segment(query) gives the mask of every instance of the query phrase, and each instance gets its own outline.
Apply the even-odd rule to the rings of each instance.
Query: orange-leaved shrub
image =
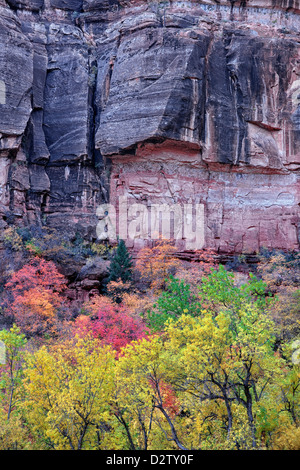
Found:
[[[53,333],[55,329],[56,313],[62,302],[62,293],[66,287],[66,281],[63,275],[59,273],[54,263],[35,256],[28,264],[13,274],[5,286],[4,315],[11,318],[16,325],[28,336],[41,335],[48,333]]]

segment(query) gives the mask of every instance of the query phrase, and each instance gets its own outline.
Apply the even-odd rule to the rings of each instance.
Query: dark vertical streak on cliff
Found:
[[[235,133],[232,135],[233,139],[233,153],[231,157],[232,161],[232,164],[237,165],[242,160],[248,163],[249,156],[248,153],[247,124],[245,120],[244,112],[245,106],[242,88],[239,77],[239,58],[233,53],[232,55],[232,48],[234,49],[235,42],[240,40],[236,38],[231,31],[225,38],[226,62],[226,67],[229,80],[229,86],[233,111],[235,116],[235,121],[234,125]]]
[[[95,128],[96,124],[95,122],[97,110],[95,100],[96,87],[98,70],[97,61],[93,57],[91,50],[89,50],[89,89],[88,98],[89,120],[89,124],[87,129],[88,135],[87,139],[88,143],[88,157],[92,162],[95,166]]]

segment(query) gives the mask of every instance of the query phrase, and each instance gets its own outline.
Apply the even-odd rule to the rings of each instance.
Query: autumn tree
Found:
[[[80,315],[75,322],[75,330],[82,336],[90,334],[95,338],[99,340],[104,344],[109,345],[119,353],[122,347],[126,346],[130,342],[146,336],[149,329],[143,323],[140,317],[135,317],[131,315],[127,307],[122,304],[116,304],[109,298],[105,296],[96,296],[84,305],[85,310],[88,315]]]
[[[180,405],[169,381],[169,369],[172,358],[169,351],[166,351],[160,337],[153,336],[150,340],[144,339],[130,343],[123,351],[116,365],[116,384],[114,398],[115,414],[126,431],[130,449],[150,449],[159,444],[159,449],[170,448],[186,450],[184,434],[177,419]]]
[[[300,339],[299,340],[286,342],[283,348],[284,355],[286,359],[286,373],[283,381],[281,385],[281,392],[285,410],[287,411],[292,419],[292,422],[295,427],[300,427]]]
[[[0,367],[0,450],[9,450],[30,449],[29,431],[24,423],[24,418],[22,415],[22,385],[24,358],[24,349],[26,345],[26,338],[15,325],[9,330],[4,330],[0,331],[0,340],[4,344],[5,355],[3,363]]]
[[[58,309],[62,304],[62,299],[61,295],[67,285],[64,276],[59,273],[54,263],[41,258],[35,257],[27,264],[23,266],[20,270],[13,274],[5,286],[6,290],[5,315],[10,318],[29,336],[38,335],[42,335],[47,332],[51,333],[55,332],[55,325],[57,318],[56,313]]]
[[[140,274],[142,278],[145,282],[149,283],[151,288],[155,290],[159,290],[165,287],[166,280],[171,274],[175,274],[176,270],[180,265],[179,261],[175,256],[176,248],[170,241],[161,240],[157,242],[153,248],[146,247],[140,250],[136,264],[136,269]]]
[[[278,250],[269,252],[263,249],[259,256],[259,261],[257,267],[258,274],[266,284],[267,288],[272,294],[276,296],[276,301],[270,310],[270,312],[277,326],[278,343],[283,343],[287,340],[291,340],[298,337],[300,333],[299,311],[300,309],[300,291],[299,287],[300,277],[300,252],[285,253]]]
[[[4,410],[0,408],[0,451],[7,450],[13,451],[20,450],[34,450],[34,448],[30,434],[30,430],[26,428],[24,424],[24,420],[15,413],[7,420],[6,414]]]
[[[92,339],[78,339],[57,346],[51,350],[47,350],[44,346],[28,357],[24,383],[26,415],[29,422],[35,432],[48,448],[58,450],[109,449],[112,444],[109,440],[110,421],[109,404],[109,398],[112,392],[113,384],[114,356],[109,347],[101,347]]]
[[[107,284],[106,289],[106,293],[114,302],[119,303],[123,302],[124,297],[129,294],[132,287],[132,283],[128,281],[124,282],[120,279],[116,281],[111,281]]]
[[[182,262],[178,268],[176,274],[176,278],[181,280],[190,285],[192,291],[195,293],[197,289],[197,287],[201,282],[204,277],[210,274],[213,269],[215,270],[218,269],[217,255],[215,251],[211,249],[204,249],[200,250],[195,250],[190,261]]]
[[[5,347],[5,361],[1,368],[1,379],[0,386],[2,390],[1,397],[3,403],[7,414],[7,419],[9,420],[19,398],[18,392],[21,381],[24,356],[24,347],[26,344],[26,340],[25,336],[15,324],[10,330],[4,330],[0,331],[0,339],[3,343]]]
[[[263,424],[256,418],[265,411],[272,415],[270,404],[274,407],[276,401],[275,396],[280,394],[280,384],[282,380],[282,369],[284,362],[274,351],[275,334],[272,320],[257,308],[248,305],[235,312],[226,309],[217,314],[205,311],[199,319],[188,316],[181,316],[177,322],[170,322],[167,330],[171,343],[171,350],[180,352],[177,356],[178,372],[174,371],[174,380],[180,390],[191,397],[190,406],[198,416],[198,429],[208,441],[210,436],[206,421],[208,415],[213,413],[210,426],[223,442],[224,446],[239,448],[256,448],[258,444],[258,427],[262,433]],[[277,414],[283,405],[277,401]],[[220,432],[222,428],[227,431],[222,436]],[[201,414],[203,419],[199,421]]]
[[[257,273],[258,273],[266,283],[269,289],[275,293],[282,287],[289,286],[293,286],[297,288],[299,286],[300,278],[300,253],[298,252],[285,253],[279,250],[274,250],[269,252],[266,250],[262,250],[258,257]]]
[[[31,288],[42,287],[50,291],[52,295],[53,302],[58,301],[59,303],[59,294],[64,290],[66,283],[64,276],[58,272],[58,270],[54,263],[37,257],[34,257],[31,261],[18,271],[12,275],[10,280],[6,283],[6,288],[12,290],[12,294],[21,294],[27,291]]]

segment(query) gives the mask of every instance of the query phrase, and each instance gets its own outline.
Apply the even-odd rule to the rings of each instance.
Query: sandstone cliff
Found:
[[[261,247],[299,250],[300,228],[299,216],[300,186],[300,0],[205,0],[201,1],[79,0],[0,0],[0,229],[11,223],[22,225],[41,223],[66,231],[72,237],[77,231],[89,240],[96,239],[97,206],[110,202],[117,205],[120,195],[148,207],[155,203],[173,205],[193,202],[204,206],[204,246],[225,253],[255,252]],[[128,244],[139,247],[138,238]],[[185,248],[184,239],[179,247]]]

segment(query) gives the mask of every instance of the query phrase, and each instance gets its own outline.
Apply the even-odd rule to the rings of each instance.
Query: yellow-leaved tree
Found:
[[[180,408],[179,400],[171,385],[169,372],[172,361],[172,351],[165,349],[164,343],[159,335],[155,335],[148,339],[147,338],[135,341],[125,347],[116,365],[114,401],[114,414],[121,425],[127,438],[128,448],[133,450],[162,449],[176,449],[187,450],[184,440],[184,429],[179,416]]]
[[[14,324],[10,330],[5,330],[0,331],[0,341],[4,351],[3,357],[0,366],[0,450],[12,450],[31,449],[30,434],[23,419],[22,412],[22,383],[24,355],[25,355],[26,339],[17,326]]]
[[[267,432],[269,437],[278,425],[278,415],[285,410],[283,401],[279,399],[285,374],[284,370],[285,362],[273,349],[275,339],[273,322],[266,314],[253,306],[245,305],[236,313],[225,311],[215,314],[204,310],[200,318],[182,315],[177,322],[169,321],[167,332],[170,343],[167,347],[177,353],[177,372],[173,371],[174,383],[184,396],[185,404],[193,421],[191,438],[194,445],[198,444],[202,449],[252,449],[260,447]]]
[[[109,401],[108,397],[112,394],[114,369],[114,355],[109,347],[99,347],[97,342],[86,337],[85,339],[76,339],[48,350],[44,346],[28,357],[28,362],[24,374],[25,399],[24,404],[28,421],[46,447],[62,450],[98,449],[109,448],[113,444],[108,440],[110,425]]]

